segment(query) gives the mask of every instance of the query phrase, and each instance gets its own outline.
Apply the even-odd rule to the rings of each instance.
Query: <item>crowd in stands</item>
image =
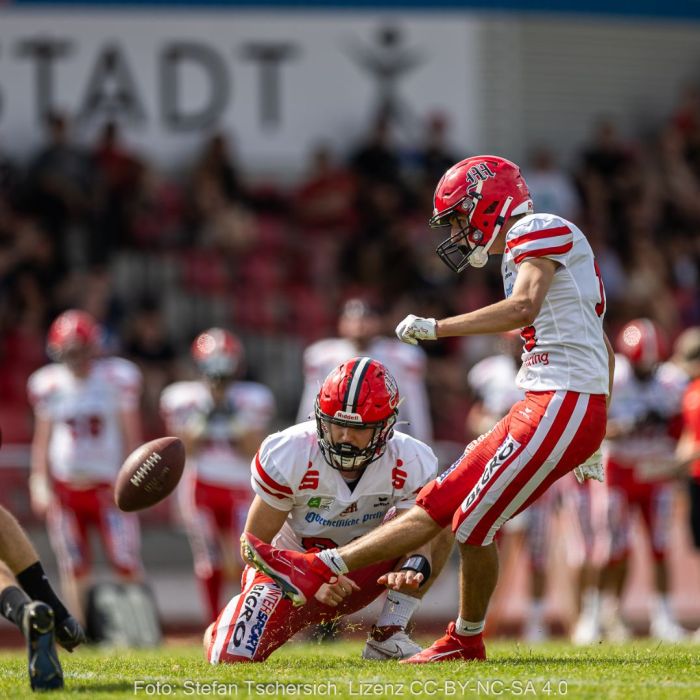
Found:
[[[453,275],[432,252],[438,238],[427,229],[435,184],[446,167],[471,153],[455,152],[449,142],[449,124],[441,114],[426,119],[424,140],[411,151],[393,146],[391,120],[378,118],[363,141],[343,156],[321,143],[310,154],[306,175],[297,183],[253,182],[225,131],[207,136],[199,157],[185,173],[164,172],[128,146],[116,123],[105,124],[96,143],[82,145],[71,131],[68,115],[53,113],[46,120],[45,144],[26,162],[17,163],[0,154],[0,421],[6,441],[27,442],[31,435],[30,413],[25,396],[26,377],[45,361],[45,330],[56,314],[70,307],[85,308],[103,323],[107,347],[138,362],[146,376],[145,407],[146,429],[155,436],[161,428],[156,408],[161,387],[187,372],[186,355],[190,340],[208,324],[226,325],[246,339],[292,340],[300,347],[335,332],[336,316],[344,298],[368,295],[385,307],[388,333],[406,312],[435,317],[464,311],[503,297],[498,263],[490,263],[485,272]],[[553,153],[534,144],[529,162],[521,163],[538,209],[560,213],[579,224],[592,244],[607,287],[609,335],[632,317],[649,316],[674,337],[687,326],[700,324],[700,90],[688,89],[671,115],[654,133],[623,138],[612,119],[601,119],[576,160],[566,171]],[[493,348],[486,339],[451,340],[430,344],[429,390],[441,400],[432,402],[436,438],[464,443],[468,398],[466,370]],[[283,423],[291,418],[299,396],[280,401]],[[273,384],[252,350],[254,379]],[[301,366],[290,366],[284,370],[300,376]]]

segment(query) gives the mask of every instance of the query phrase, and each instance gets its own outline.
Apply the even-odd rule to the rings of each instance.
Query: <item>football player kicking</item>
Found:
[[[393,516],[402,523],[419,490],[435,476],[438,461],[429,446],[395,429],[400,395],[393,377],[381,363],[364,356],[345,361],[327,376],[315,401],[315,418],[266,437],[252,463],[252,484],[256,494],[245,527],[258,541],[292,549],[298,554],[346,545]],[[360,610],[392,586],[366,644],[362,657],[377,660],[406,658],[421,650],[405,630],[422,597],[441,570],[452,548],[453,538],[448,528],[438,528],[422,547],[408,549],[409,557],[398,554],[377,557],[376,562],[322,586],[317,599],[303,608],[295,607],[293,592],[282,578],[272,578],[249,566],[244,570],[241,594],[231,600],[205,634],[204,647],[210,663],[262,661],[299,631]],[[403,584],[419,572],[424,587],[406,592]]]
[[[80,625],[69,613],[56,595],[48,581],[35,549],[17,521],[6,509],[0,506],[0,613],[22,631],[28,645],[30,685],[34,691],[63,688],[63,674],[54,643],[54,637],[59,644],[69,651],[85,641],[85,635]]]
[[[395,329],[399,338],[409,343],[446,337],[503,332],[519,328],[525,344],[517,384],[526,393],[493,428],[469,444],[457,462],[419,492],[416,505],[405,515],[342,547],[311,554],[277,550],[251,533],[244,533],[244,550],[257,567],[275,577],[298,604],[315,597],[323,584],[342,585],[346,573],[417,548],[451,525],[460,546],[461,562],[460,611],[441,639],[403,663],[424,663],[457,660],[482,660],[487,658],[482,636],[488,605],[498,579],[498,557],[493,538],[502,525],[537,499],[557,480],[574,469],[601,479],[599,448],[605,433],[607,405],[614,365],[613,351],[602,327],[605,308],[604,288],[589,243],[576,225],[552,214],[535,214],[527,186],[516,165],[497,156],[477,156],[461,161],[446,171],[436,188],[431,226],[448,228],[451,234],[436,249],[441,259],[457,274],[469,266],[483,267],[492,254],[503,254],[501,268],[506,299],[472,312],[439,320],[408,315]],[[423,573],[409,571],[400,583],[418,585]],[[390,576],[382,576],[378,581],[393,586]]]

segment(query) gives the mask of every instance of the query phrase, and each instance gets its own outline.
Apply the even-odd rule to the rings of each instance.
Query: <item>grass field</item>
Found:
[[[173,646],[149,651],[88,649],[61,656],[66,677],[66,690],[50,694],[52,698],[75,697],[91,698],[206,697],[270,698],[275,697],[392,698],[464,698],[507,697],[635,699],[647,698],[700,699],[700,645],[667,645],[645,639],[623,645],[602,645],[581,649],[560,642],[534,646],[499,640],[488,644],[489,662],[464,664],[453,662],[420,667],[399,665],[394,662],[365,662],[359,658],[362,647],[360,642],[339,642],[324,645],[293,643],[279,651],[265,664],[212,667],[205,663],[197,646]],[[0,651],[0,698],[36,697],[29,689],[24,652]]]

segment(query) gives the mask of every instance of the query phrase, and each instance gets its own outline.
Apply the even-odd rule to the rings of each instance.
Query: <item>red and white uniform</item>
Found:
[[[305,384],[296,419],[300,422],[307,420],[313,416],[314,404],[319,388],[328,374],[339,365],[351,358],[360,355],[368,356],[382,363],[392,373],[401,389],[402,401],[399,410],[398,425],[401,431],[425,442],[430,442],[432,438],[432,423],[425,381],[427,359],[423,350],[419,347],[407,345],[398,340],[387,338],[375,338],[361,353],[351,341],[341,338],[321,340],[309,346],[304,353],[304,374]]]
[[[189,474],[187,500],[185,507],[189,534],[193,552],[196,576],[206,578],[222,565],[218,532],[222,530],[238,533],[242,530],[253,495],[250,486],[250,459],[238,449],[234,434],[253,430],[266,432],[275,413],[275,400],[270,390],[262,384],[242,381],[231,382],[227,390],[225,407],[215,410],[209,386],[203,381],[182,381],[166,387],[161,396],[160,406],[166,425],[171,432],[180,433],[197,423],[201,437],[196,456],[188,458]]]
[[[391,508],[404,509],[412,506],[419,490],[434,477],[437,471],[437,459],[428,446],[403,433],[395,432],[382,457],[368,466],[352,491],[339,471],[327,464],[318,446],[315,421],[309,421],[268,436],[253,461],[251,482],[257,494],[274,508],[290,512],[288,519],[272,542],[276,546],[302,551],[343,545],[380,525]],[[302,628],[362,609],[386,589],[376,584],[376,578],[397,566],[397,560],[391,560],[349,574],[362,587],[334,608],[312,601],[301,608],[294,608],[271,579],[249,567],[243,572],[243,592],[231,600],[217,618],[207,656],[211,663],[264,660]]]
[[[196,461],[197,480],[222,487],[248,487],[250,478],[249,459],[237,449],[235,440],[231,440],[231,432],[251,430],[266,432],[276,411],[274,397],[267,387],[256,382],[236,381],[231,383],[226,392],[227,411],[212,412],[214,405],[210,390],[204,381],[185,381],[172,384],[163,391],[160,402],[161,413],[169,429],[179,433],[186,429],[193,422],[204,421],[203,439],[198,449]]]
[[[517,377],[517,385],[527,393],[493,429],[470,444],[457,462],[421,492],[417,501],[438,523],[452,526],[459,541],[477,545],[488,545],[504,522],[536,500],[551,484],[584,461],[599,447],[605,432],[606,414],[605,397],[608,392],[608,360],[602,325],[605,306],[603,286],[596,268],[592,251],[585,237],[575,225],[559,217],[547,214],[532,214],[522,218],[508,231],[501,269],[506,297],[511,296],[520,265],[528,259],[548,258],[559,264],[535,322],[521,331],[524,341],[523,363]]]
[[[505,353],[487,357],[476,363],[468,373],[468,384],[480,400],[486,411],[494,417],[501,417],[508,413],[514,403],[523,399],[525,394],[516,384],[518,368],[513,358]],[[535,503],[507,523],[510,532],[525,531],[530,562],[534,570],[542,571],[546,566],[546,550],[551,514],[556,502],[556,495],[551,488]]]
[[[112,490],[114,480],[125,456],[120,413],[138,409],[142,379],[139,369],[132,362],[115,357],[93,360],[88,377],[78,378],[62,363],[50,364],[36,371],[28,380],[28,393],[36,415],[52,423],[48,449],[49,470],[54,483],[55,500],[48,512],[50,537],[60,565],[78,576],[86,573],[90,564],[88,528],[92,524],[99,528],[109,559],[118,570],[128,573],[140,570],[138,516],[123,513],[114,505]]]
[[[658,559],[663,558],[667,548],[673,497],[672,473],[675,467],[675,450],[677,437],[672,434],[674,421],[681,414],[681,403],[687,377],[680,369],[669,363],[661,364],[647,381],[640,381],[635,375],[628,358],[617,354],[612,399],[609,411],[609,420],[636,427],[630,434],[605,442],[606,478],[608,489],[611,548],[610,556],[613,562],[627,555],[630,545],[631,521],[635,507],[639,508],[649,531],[653,554]]]
[[[52,421],[52,431],[49,446],[49,459],[51,474],[56,480],[76,484],[80,483],[111,482],[115,478],[125,456],[119,415],[122,410],[135,410],[139,404],[142,380],[140,371],[132,362],[116,357],[93,360],[89,375],[85,378],[76,377],[65,364],[55,363],[41,368],[31,375],[28,381],[29,397],[37,416]]]

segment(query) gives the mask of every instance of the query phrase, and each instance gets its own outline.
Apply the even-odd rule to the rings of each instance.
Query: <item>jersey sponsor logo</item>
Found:
[[[248,593],[243,593],[243,603],[239,613],[232,637],[227,648],[228,653],[253,658],[268,620],[282,596],[282,592],[279,588],[261,584],[255,584]]]
[[[329,520],[314,512],[308,512],[304,518],[307,523],[315,523],[325,527],[340,527],[338,528],[352,527],[357,525],[361,522],[359,518],[341,518]]]
[[[353,502],[344,510],[340,513],[341,516],[346,515],[348,515],[357,512],[358,509],[357,502]]]
[[[481,477],[467,497],[463,502],[461,507],[463,512],[466,512],[476,500],[482,491],[506,460],[508,460],[520,446],[520,443],[515,440],[509,433],[497,450],[495,454],[487,464]]]
[[[334,503],[335,499],[331,497],[325,497],[317,496],[309,499],[307,503],[307,507],[312,508],[316,508],[324,510],[328,510],[333,503]]]
[[[387,496],[378,496],[376,501],[372,506],[373,508],[386,507],[389,505],[389,497]]]
[[[397,490],[401,489],[404,485],[408,476],[407,472],[401,468],[404,464],[402,460],[398,459],[395,466],[392,471],[392,484],[393,488]]]
[[[305,473],[299,485],[299,490],[313,490],[317,488],[319,484],[319,471],[311,468],[310,464],[308,469]]]
[[[535,353],[526,358],[523,363],[523,367],[529,367],[540,364],[545,365],[549,365],[549,352],[544,352],[540,353]]]
[[[438,475],[436,479],[437,483],[441,483],[461,464],[468,454],[470,454],[476,447],[481,442],[489,435],[491,431],[489,431],[481,435],[469,443],[466,447],[462,455],[448,468]]]

